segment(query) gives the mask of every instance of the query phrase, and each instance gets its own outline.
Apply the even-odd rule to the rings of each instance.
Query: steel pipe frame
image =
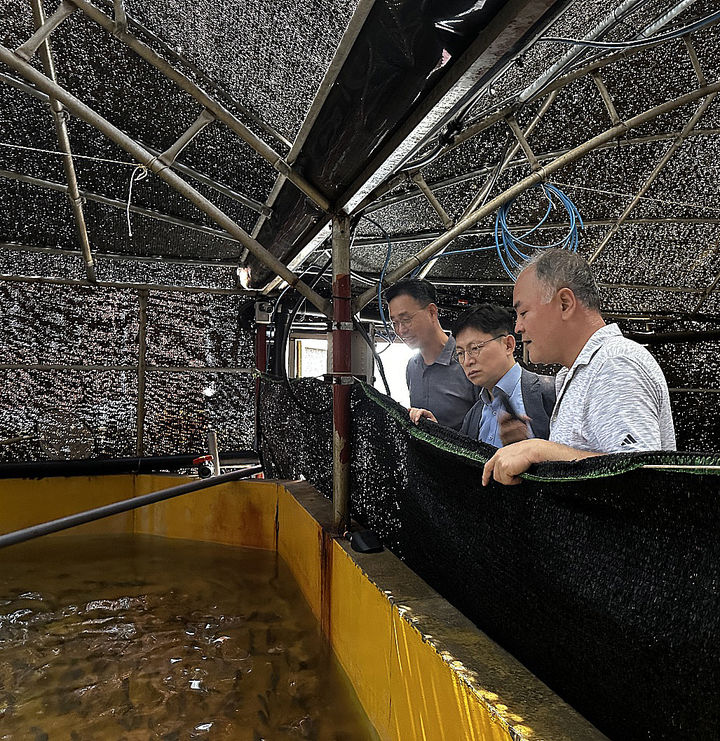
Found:
[[[597,281],[598,287],[612,290],[621,289],[644,291],[655,291],[663,293],[680,293],[692,295],[704,294],[704,289],[688,287],[664,286],[659,286],[648,284],[611,283]],[[511,287],[515,284],[509,280],[470,280],[463,278],[440,278],[432,281],[434,285],[443,286],[460,286],[488,288],[493,287]],[[361,273],[360,276],[364,278],[371,278],[375,280],[379,279],[379,274]]]
[[[660,174],[663,169],[703,116],[717,95],[711,93],[698,107],[666,152],[661,157],[641,187],[614,224],[603,238],[595,251],[588,261],[590,265],[598,258],[625,221],[629,215]],[[695,54],[691,41],[686,38],[686,46],[699,83],[701,87],[706,84],[706,79]],[[611,117],[615,107],[610,104]]]
[[[600,151],[610,148],[622,148],[640,145],[646,143],[660,142],[674,139],[681,133],[676,131],[663,134],[654,134],[620,139],[598,146],[596,151]],[[481,168],[459,175],[429,183],[429,187],[435,191],[491,174],[496,165]],[[418,198],[418,194],[412,191],[379,200],[373,200],[365,204],[362,213],[370,213]],[[537,159],[541,162],[552,160],[570,151],[571,147],[537,154]],[[720,128],[709,128],[707,129],[694,129],[687,138],[716,136],[720,135]],[[521,157],[505,165],[508,169],[528,165],[526,157]],[[387,190],[397,187],[401,181],[393,183]]]
[[[286,158],[287,163],[292,166],[299,155],[307,137],[333,85],[374,4],[375,0],[359,0],[322,81]],[[286,178],[281,174],[277,178],[265,203],[266,208],[272,208]],[[269,215],[261,213],[251,233],[253,237],[257,237],[266,219]],[[275,288],[277,281],[270,281],[271,285],[265,287]]]
[[[0,365],[0,370],[32,370],[45,371],[58,370],[91,371],[138,372],[138,365],[124,365],[62,364],[24,364],[20,363],[12,364],[4,363]],[[235,375],[256,375],[256,370],[252,368],[236,368],[201,366],[151,366],[145,365],[144,372],[149,373],[205,373]]]
[[[413,268],[418,267],[470,227],[519,194],[547,180],[548,176],[593,151],[601,144],[608,142],[628,131],[673,110],[720,91],[720,82],[715,82],[647,110],[622,122],[569,151],[517,183],[459,222],[454,227],[397,268],[386,275],[385,285],[391,285],[409,273]],[[376,297],[377,290],[374,286],[357,298],[355,304],[355,314]]]
[[[50,35],[68,18],[76,11],[76,7],[68,0],[62,0],[56,11],[46,19],[40,7],[40,13],[41,19],[38,24],[36,14],[37,4],[33,1],[33,13],[35,17],[36,29],[32,36],[25,42],[15,49],[15,55],[26,61],[30,61],[40,47],[45,44]]]
[[[352,367],[351,342],[353,325],[350,271],[350,224],[349,217],[334,217],[333,223],[332,250],[333,282],[333,331],[332,340],[333,394],[333,498],[334,526],[337,533],[342,534],[349,528],[350,520],[351,401]]]
[[[443,155],[467,140],[477,135],[486,129],[510,115],[518,112],[523,106],[537,97],[565,87],[576,80],[619,61],[623,61],[652,48],[668,43],[664,41],[659,41],[641,48],[624,50],[590,62],[575,70],[560,77],[535,91],[530,95],[522,100],[515,101],[488,115],[483,119],[469,126],[463,131],[458,133],[443,153]],[[648,28],[655,28],[655,23]]]
[[[33,283],[53,285],[65,285],[69,286],[115,288],[133,290],[147,290],[160,293],[178,293],[224,295],[233,295],[253,297],[259,297],[260,293],[256,290],[240,289],[228,289],[184,286],[170,286],[157,284],[135,283],[127,283],[115,281],[99,281],[92,282],[85,280],[68,278],[33,276],[21,276],[0,274],[0,282]]]
[[[419,190],[425,197],[439,217],[443,225],[447,229],[453,226],[453,221],[442,206],[433,192],[428,186],[424,178],[421,169],[411,175],[411,180],[417,185]]]
[[[626,219],[625,223],[631,225],[672,224],[720,224],[720,214],[717,218],[669,217]],[[417,232],[409,235],[390,235],[389,240],[391,244],[399,244],[421,242],[429,242],[442,236],[442,231]],[[359,237],[354,240],[354,247],[371,246],[375,247],[387,245],[389,239],[372,237]],[[485,236],[494,235],[494,227],[484,227],[475,229],[468,229],[463,236]],[[567,222],[554,222],[544,224],[541,231],[567,230],[571,225]],[[610,226],[616,223],[615,219],[584,220],[584,227],[603,226]],[[517,224],[512,227],[520,231],[532,229],[536,224]]]
[[[162,50],[163,55],[178,62],[184,67],[192,71],[195,77],[202,80],[225,100],[225,102],[237,110],[245,117],[257,124],[261,129],[279,143],[288,148],[292,146],[290,142],[271,125],[261,119],[235,99],[220,84],[187,58],[180,53],[135,19],[125,14],[126,25],[123,30],[134,29],[147,38],[158,48]],[[117,9],[118,5],[123,5],[124,0],[98,0],[99,3],[104,5],[113,12],[115,23],[118,23]]]
[[[66,90],[50,80],[29,64],[20,59],[5,47],[0,45],[0,61],[16,71],[42,91],[60,100],[71,113],[96,128],[178,192],[197,206],[224,229],[234,236],[265,265],[292,286],[315,306],[326,314],[328,311],[328,303],[312,289],[304,283],[281,262],[248,234],[230,218],[174,172],[130,138]]]
[[[65,111],[61,103],[50,96],[49,103],[54,122],[56,134],[60,148],[64,153],[63,164],[67,181],[67,191],[76,225],[87,276],[90,281],[94,282],[97,278],[93,257],[82,205],[82,199],[79,192],[77,178],[72,157],[72,151],[65,118]],[[55,67],[48,36],[55,27],[48,21],[51,27],[48,33],[40,43],[38,49],[39,56],[47,77],[56,83]],[[31,0],[34,23],[38,31],[46,26],[46,20],[42,0]],[[62,3],[57,12],[60,13],[62,8],[66,6],[72,8],[65,18],[75,11],[69,3]]]
[[[239,203],[260,214],[270,217],[272,210],[256,200],[212,179],[189,166],[175,160],[172,164],[173,169],[185,174],[204,185]],[[49,104],[49,97],[37,89],[1,72],[0,80],[11,86],[36,98],[44,103]],[[159,158],[162,153],[139,139],[138,144],[142,145],[148,151]]]
[[[250,146],[257,153],[266,160],[279,172],[289,180],[321,209],[327,213],[330,209],[330,204],[327,198],[316,188],[291,168],[285,160],[222,105],[211,97],[136,37],[129,33],[117,29],[114,21],[86,0],[69,0],[83,13],[156,68],[192,97]]]
[[[130,211],[147,217],[199,232],[215,238],[221,239],[241,245],[241,242],[225,232],[192,222],[131,204]],[[0,170],[0,178],[8,179],[26,183],[37,187],[67,193],[67,186],[62,184],[37,178],[6,170]],[[119,200],[84,190],[79,190],[79,194],[83,199],[99,203],[123,211],[127,211],[127,203]],[[153,260],[158,258],[143,258],[139,256],[124,256],[124,260],[133,258]],[[104,256],[96,254],[94,258],[99,259]]]

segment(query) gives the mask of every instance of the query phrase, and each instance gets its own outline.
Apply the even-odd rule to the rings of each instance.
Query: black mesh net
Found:
[[[248,450],[254,443],[253,340],[241,321],[246,296],[154,291],[144,292],[127,288],[6,282],[0,284],[0,300],[4,321],[4,340],[0,354],[0,374],[5,392],[0,400],[0,462],[132,457],[140,451],[146,455],[199,454],[207,451],[206,435],[209,428],[217,430],[221,452]],[[146,303],[146,323],[141,334],[141,304]],[[116,270],[135,267],[118,262]]]
[[[720,621],[720,544],[716,535],[720,522],[717,488],[720,457],[689,453],[653,453],[606,456],[578,462],[538,465],[521,487],[481,486],[481,468],[493,448],[432,424],[411,425],[405,409],[365,385],[353,389],[352,476],[353,516],[382,536],[383,542],[431,585],[604,732],[614,739],[716,739],[720,720],[720,649],[717,638]],[[304,476],[328,496],[332,490],[330,388],[309,379],[292,385],[264,380],[261,385],[262,449],[267,474],[295,478]]]

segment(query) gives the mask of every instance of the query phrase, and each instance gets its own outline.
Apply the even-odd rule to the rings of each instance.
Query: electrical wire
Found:
[[[366,330],[362,325],[358,317],[353,317],[353,323],[354,325],[368,345],[378,366],[378,369],[387,395],[391,397],[391,391],[386,376],[382,360]]]
[[[392,344],[397,336],[394,330],[388,324],[382,302],[383,282],[392,254],[392,245],[390,237],[386,230],[379,223],[367,216],[362,215],[361,218],[371,223],[381,230],[387,242],[387,251],[386,256],[377,287],[378,310],[386,335],[379,335],[383,339],[388,343]]]
[[[639,48],[655,44],[659,42],[676,39],[692,33],[704,27],[720,20],[720,10],[690,24],[676,30],[652,36],[642,40],[613,42],[593,41],[560,37],[540,37],[537,42],[551,42],[568,44],[592,48],[609,49],[624,49]]]

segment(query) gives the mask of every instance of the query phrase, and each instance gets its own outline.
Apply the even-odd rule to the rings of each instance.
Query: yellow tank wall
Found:
[[[172,499],[81,527],[93,532],[131,532],[277,550],[291,570],[351,682],[367,714],[381,738],[394,741],[506,741],[526,739],[555,739],[559,741],[594,741],[605,738],[457,612],[389,552],[363,555],[352,552],[346,542],[330,535],[331,503],[306,484],[254,480],[225,484]],[[112,476],[3,481],[0,485],[1,529],[6,532],[102,504],[163,489],[188,480],[177,476]]]

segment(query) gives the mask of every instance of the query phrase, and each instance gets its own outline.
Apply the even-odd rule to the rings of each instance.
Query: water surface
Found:
[[[284,562],[271,552],[143,536],[108,535],[44,538],[0,550],[0,739],[54,740],[125,739],[302,739],[361,741],[377,738],[319,631],[316,622]]]

